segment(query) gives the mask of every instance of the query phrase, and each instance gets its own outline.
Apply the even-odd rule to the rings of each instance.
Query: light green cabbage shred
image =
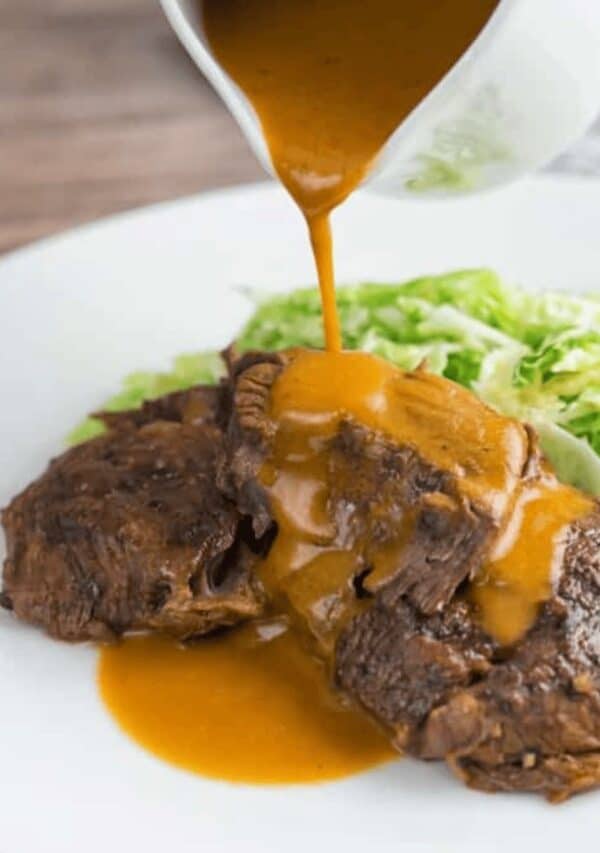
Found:
[[[563,479],[600,496],[600,330],[600,303],[559,293],[536,294],[507,284],[490,270],[466,270],[444,275],[427,277],[396,285],[368,283],[338,288],[337,296],[345,348],[373,352],[407,370],[426,362],[427,368],[467,387],[504,414],[530,421],[537,427],[543,448]],[[323,343],[320,300],[317,289],[303,289],[278,297],[253,296],[257,308],[238,338],[238,349],[278,350],[293,346],[321,347]],[[143,401],[202,382],[216,381],[223,371],[216,353],[180,356],[168,374],[136,373],[126,379],[122,391],[104,407],[112,411],[139,406]],[[73,443],[87,439],[103,428],[101,422],[90,418],[69,437]]]

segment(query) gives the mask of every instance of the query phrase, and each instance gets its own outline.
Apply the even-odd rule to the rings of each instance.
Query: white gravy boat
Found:
[[[382,150],[364,185],[377,191],[398,196],[418,193],[438,196],[478,190],[510,182],[545,165],[583,135],[600,111],[600,0],[502,0],[483,31],[448,74],[397,128]],[[273,168],[258,118],[244,94],[218,64],[207,45],[196,0],[160,0],[165,13],[184,46],[233,114],[260,162],[272,174]]]

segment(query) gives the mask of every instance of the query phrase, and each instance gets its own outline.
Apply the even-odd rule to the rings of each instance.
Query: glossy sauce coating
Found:
[[[364,178],[387,139],[465,52],[496,8],[498,0],[320,0],[203,0],[202,7],[206,35],[215,56],[252,103],[261,123],[276,172],[306,217],[319,273],[328,349],[342,348],[335,306],[333,263],[328,214],[348,196]]]
[[[213,778],[243,783],[298,783],[322,781],[347,776],[397,757],[383,732],[361,712],[344,705],[330,687],[321,663],[306,653],[297,636],[280,623],[258,623],[184,647],[167,637],[153,635],[133,637],[101,650],[98,677],[102,699],[125,732],[157,756],[173,764]]]
[[[552,473],[539,482],[519,489],[487,563],[471,585],[469,596],[478,611],[479,619],[490,635],[505,646],[518,641],[535,620],[541,604],[550,598],[562,564],[569,526],[593,510],[593,503],[587,496],[570,487],[560,484]]]
[[[549,470],[530,481],[524,473],[530,442],[525,426],[486,407],[474,395],[451,382],[420,370],[407,374],[369,353],[298,351],[273,386],[270,415],[277,425],[273,452],[260,474],[268,493],[279,531],[261,575],[271,597],[287,604],[328,654],[332,654],[339,631],[364,604],[356,596],[352,580],[364,566],[364,554],[368,556],[371,572],[366,583],[373,588],[381,587],[401,569],[404,546],[412,534],[410,506],[405,506],[396,539],[381,546],[375,541],[357,541],[346,537],[347,547],[331,546],[340,539],[328,513],[329,483],[327,473],[332,451],[330,442],[344,419],[357,422],[401,445],[414,446],[424,460],[458,478],[461,492],[477,507],[497,521],[498,529],[486,561],[472,582],[469,594],[484,629],[502,645],[520,639],[534,622],[541,603],[550,597],[564,550],[564,535],[570,525],[592,509],[592,501],[574,489],[560,485]]]

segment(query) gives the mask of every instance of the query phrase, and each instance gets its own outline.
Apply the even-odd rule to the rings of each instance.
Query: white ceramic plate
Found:
[[[404,761],[340,782],[316,786],[250,787],[211,782],[163,764],[124,737],[104,710],[94,689],[95,649],[55,643],[3,613],[0,617],[0,853],[108,853],[134,850],[180,853],[284,853],[343,849],[347,851],[511,851],[596,849],[600,822],[600,793],[587,795],[555,808],[531,796],[491,796],[467,791],[441,766]],[[72,425],[114,391],[123,375],[136,368],[163,368],[179,352],[226,345],[250,311],[237,286],[248,285],[280,290],[314,280],[301,220],[283,192],[269,184],[200,197],[124,215],[27,248],[0,261],[0,506],[42,469]],[[594,289],[600,280],[600,183],[553,178],[530,181],[492,195],[453,202],[399,202],[358,195],[335,216],[339,280],[393,279],[465,266],[492,265],[509,278],[535,288]]]

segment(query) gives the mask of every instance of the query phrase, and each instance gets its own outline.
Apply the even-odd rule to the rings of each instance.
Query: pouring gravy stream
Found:
[[[341,349],[341,336],[335,301],[333,256],[329,214],[362,182],[388,138],[458,60],[480,32],[499,2],[494,0],[286,0],[203,0],[201,7],[207,39],[216,58],[249,99],[259,117],[276,173],[306,218],[317,267],[322,298],[326,345],[331,350]]]

